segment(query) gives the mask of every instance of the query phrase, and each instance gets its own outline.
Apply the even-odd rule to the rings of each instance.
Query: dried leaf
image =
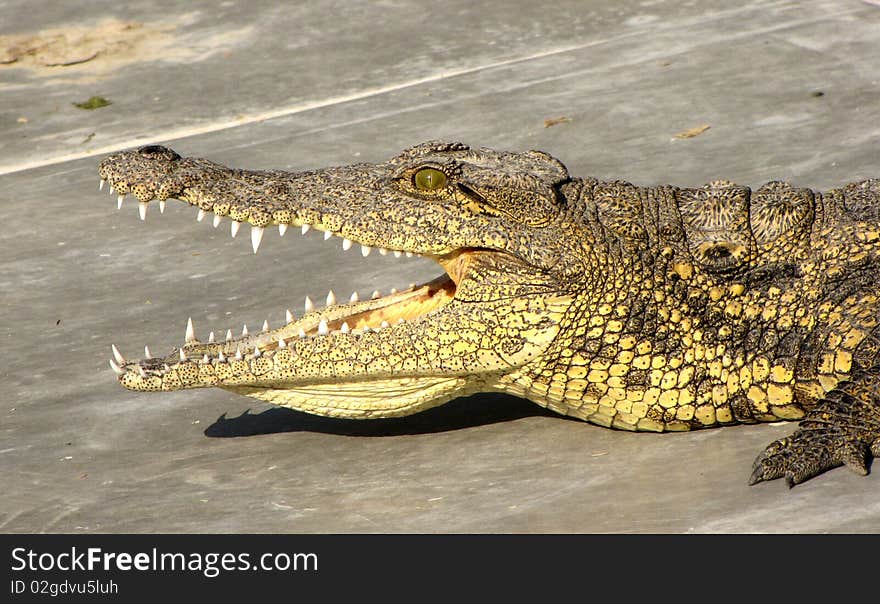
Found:
[[[545,129],[559,124],[572,121],[571,118],[562,116],[562,117],[551,118],[545,119],[543,124]]]
[[[673,139],[686,139],[695,137],[701,134],[712,127],[708,124],[703,124],[703,125],[692,128],[678,133],[674,135]]]

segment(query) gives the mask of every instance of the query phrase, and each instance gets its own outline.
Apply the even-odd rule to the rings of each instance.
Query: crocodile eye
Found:
[[[435,191],[444,188],[447,182],[447,176],[441,171],[434,168],[423,168],[416,172],[413,178],[414,185],[417,189],[427,191]]]

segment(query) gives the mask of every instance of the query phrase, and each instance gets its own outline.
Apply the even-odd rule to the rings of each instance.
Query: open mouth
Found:
[[[272,330],[266,321],[259,332],[250,333],[246,326],[238,336],[228,329],[225,334],[211,331],[203,342],[197,336],[192,319],[188,319],[183,343],[166,356],[154,356],[146,346],[144,359],[133,361],[126,360],[114,345],[110,365],[123,382],[128,374],[135,374],[141,379],[137,389],[150,390],[168,389],[166,378],[170,370],[185,363],[217,367],[223,364],[260,359],[271,359],[273,355],[298,341],[314,342],[318,338],[358,338],[428,317],[455,299],[458,284],[466,275],[470,261],[485,250],[465,249],[440,256],[424,256],[436,262],[446,271],[438,277],[420,284],[412,284],[405,290],[392,289],[385,296],[374,290],[370,298],[361,300],[356,291],[348,300],[339,301],[333,291],[328,292],[323,308],[306,297],[302,316],[297,317],[291,310],[286,310],[286,323]],[[342,237],[342,249],[348,252],[355,244],[340,234],[316,225],[305,224],[299,225],[278,224],[279,233],[283,236],[290,226],[299,226],[303,236],[312,230],[323,231],[325,241],[335,237]],[[366,258],[374,251],[384,256],[407,257],[422,256],[416,253],[360,245],[361,254]],[[251,225],[251,243],[255,254],[259,249],[265,228]],[[115,190],[111,182],[110,193],[117,195],[117,208],[123,207],[125,194]],[[230,230],[231,237],[238,235],[242,223],[232,219]],[[146,219],[148,202],[141,201],[138,205],[141,221]],[[196,220],[200,222],[213,213],[200,209]],[[216,228],[221,225],[223,216],[213,214],[212,224]],[[159,210],[164,213],[165,201],[159,200]],[[105,182],[102,178],[100,188],[104,188]]]

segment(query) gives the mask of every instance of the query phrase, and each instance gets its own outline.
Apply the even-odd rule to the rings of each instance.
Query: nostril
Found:
[[[145,146],[138,149],[139,154],[146,157],[156,159],[162,159],[168,161],[172,161],[180,159],[180,156],[172,150],[166,147],[159,145],[148,145],[150,146]]]

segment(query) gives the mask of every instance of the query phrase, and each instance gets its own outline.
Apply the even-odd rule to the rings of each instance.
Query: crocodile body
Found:
[[[114,346],[113,366],[123,387],[144,392],[214,386],[311,413],[337,417],[366,418],[406,415],[476,391],[501,391],[524,397],[559,413],[613,428],[659,432],[778,420],[802,420],[794,434],[773,443],[755,461],[751,483],[785,476],[790,486],[840,464],[865,474],[872,456],[880,454],[880,335],[877,328],[880,256],[880,180],[868,180],[821,193],[774,181],[755,190],[718,180],[699,188],[652,187],[571,177],[563,164],[543,152],[508,153],[432,141],[409,149],[386,162],[300,172],[237,170],[154,146],[110,156],[100,164],[99,174],[120,195],[135,194],[143,217],[149,202],[176,198],[199,208],[199,217],[230,218],[233,237],[243,223],[249,223],[255,253],[266,227],[313,229],[342,238],[344,249],[359,244],[363,253],[419,254],[439,262],[446,273],[427,283],[368,300],[337,303],[332,293],[323,309],[307,302],[305,314],[274,330],[198,341],[190,322],[183,344],[166,356],[127,362]]]

